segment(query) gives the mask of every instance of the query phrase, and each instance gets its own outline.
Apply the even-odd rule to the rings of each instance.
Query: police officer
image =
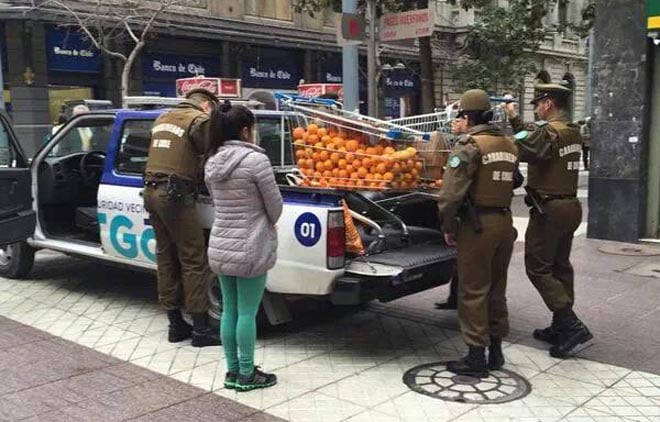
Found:
[[[478,377],[487,377],[489,369],[494,370],[500,369],[505,362],[501,347],[502,338],[508,334],[509,329],[506,296],[507,271],[513,249],[514,237],[512,217],[510,209],[513,193],[513,181],[517,163],[517,149],[511,140],[503,135],[499,128],[489,123],[492,118],[491,107],[487,93],[482,90],[469,90],[461,96],[459,113],[452,125],[452,131],[461,134],[448,160],[443,185],[438,198],[438,209],[442,218],[445,241],[450,245],[457,245],[458,257],[458,312],[463,339],[469,347],[469,353],[465,358],[447,363],[447,369],[457,374]],[[485,347],[489,348],[488,363],[485,356]]]
[[[167,311],[169,322],[168,341],[181,342],[192,335],[192,345],[196,347],[220,345],[219,334],[209,327],[207,319],[208,304],[206,278],[209,271],[205,253],[205,240],[195,207],[196,189],[201,180],[203,155],[206,151],[206,135],[209,113],[219,101],[209,90],[196,89],[189,92],[184,101],[158,118],[154,123],[145,174],[144,202],[154,231],[157,245],[156,251],[159,301]],[[183,320],[180,309],[182,305],[193,317],[193,328]]]
[[[559,84],[541,84],[536,86],[537,95],[532,101],[538,121],[532,124],[524,124],[512,104],[506,104],[505,110],[516,133],[515,137],[522,161],[528,162],[528,191],[527,204],[531,205],[529,222],[525,237],[525,266],[529,278],[542,297],[546,305],[553,313],[552,323],[548,328],[534,330],[533,337],[551,344],[550,353],[553,357],[564,358],[576,346],[589,340],[593,337],[587,327],[581,322],[573,311],[574,297],[574,271],[569,259],[574,233],[581,221],[582,215],[581,205],[576,196],[582,141],[577,125],[570,123],[566,111],[571,90]]]

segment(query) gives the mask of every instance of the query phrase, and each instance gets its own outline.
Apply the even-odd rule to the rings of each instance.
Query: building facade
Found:
[[[567,29],[559,31],[568,24],[580,24],[582,8],[587,4],[587,0],[572,0],[551,5],[544,24],[552,29],[541,45],[538,50],[532,57],[536,69],[536,74],[531,74],[525,79],[521,105],[526,120],[533,120],[533,109],[528,103],[534,96],[534,84],[536,79],[555,82],[567,80],[574,91],[572,102],[572,118],[580,119],[589,114],[587,99],[588,95],[588,53],[587,48],[588,40],[581,38]],[[479,10],[465,10],[458,6],[452,5],[445,0],[434,1],[435,9],[436,31],[435,54],[443,60],[436,60],[435,85],[435,95],[438,102],[442,99],[446,102],[455,101],[460,95],[460,90],[451,72],[451,64],[456,58],[456,49],[469,27],[479,20]],[[508,7],[508,0],[492,0],[493,5]]]
[[[186,6],[169,9],[159,17],[153,32],[132,68],[129,90],[130,95],[150,95],[175,96],[175,79],[198,75],[242,78],[243,95],[271,104],[274,91],[295,91],[300,81],[337,83],[342,81],[341,50],[336,41],[338,14],[328,9],[312,16],[292,12],[291,0],[188,0]],[[121,62],[93,48],[85,37],[72,26],[73,17],[55,5],[31,10],[29,0],[8,1],[11,7],[0,9],[0,39],[6,103],[12,115],[19,136],[28,151],[34,151],[43,141],[65,101],[83,98],[107,99],[119,106]],[[420,109],[419,55],[415,43],[382,45],[379,51],[380,64],[405,63],[405,68],[380,72],[380,108],[382,117],[389,118],[418,113]],[[576,117],[583,116],[586,67],[585,43],[558,33],[546,40],[536,58],[539,70],[545,72],[554,80],[571,76],[576,88],[575,103]],[[451,39],[475,20],[475,13],[454,8],[441,0],[430,3],[436,10],[436,39]],[[454,84],[447,65],[453,55],[445,50],[434,57],[437,106],[441,106],[446,98],[454,99],[460,95]],[[360,96],[366,109],[367,86],[366,51],[361,46],[360,61]],[[68,3],[84,16],[97,1],[73,0]],[[116,40],[114,48],[130,52],[131,42]],[[531,98],[534,75],[529,75],[524,98]],[[577,4],[572,10],[577,17]]]

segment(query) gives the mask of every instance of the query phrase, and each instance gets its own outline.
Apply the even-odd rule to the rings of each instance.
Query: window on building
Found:
[[[558,22],[559,28],[562,32],[566,30],[566,26],[568,22],[568,0],[558,0]]]
[[[129,120],[124,123],[115,166],[118,173],[139,174],[143,174],[147,162],[151,133],[151,129],[153,125],[153,120]]]
[[[291,0],[246,0],[246,14],[266,18],[285,20],[292,20],[292,7]]]

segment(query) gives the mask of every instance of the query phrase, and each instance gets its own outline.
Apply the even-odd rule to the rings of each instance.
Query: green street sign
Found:
[[[647,0],[647,30],[660,30],[660,0]]]

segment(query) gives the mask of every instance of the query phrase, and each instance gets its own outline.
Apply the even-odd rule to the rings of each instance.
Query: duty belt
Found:
[[[549,195],[539,194],[539,195],[543,202],[546,202],[554,200],[575,199],[577,195]]]
[[[478,206],[477,204],[477,210],[480,214],[497,213],[501,213],[503,214],[511,212],[510,207],[496,207]]]

